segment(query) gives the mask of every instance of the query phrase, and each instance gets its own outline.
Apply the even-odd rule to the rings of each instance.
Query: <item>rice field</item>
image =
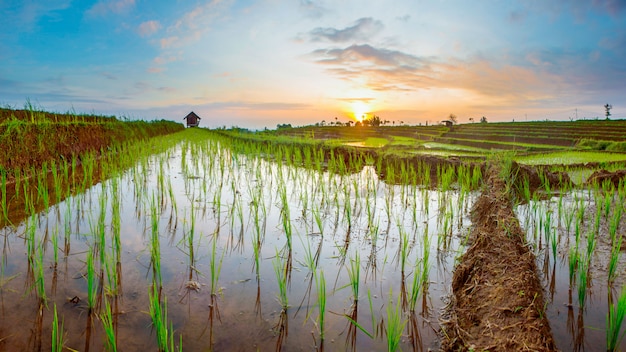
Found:
[[[465,251],[471,225],[470,212],[483,183],[480,166],[439,166],[435,171],[426,163],[407,164],[397,169],[370,154],[347,154],[312,144],[260,143],[219,131],[189,129],[179,133],[116,147],[105,151],[9,174],[0,171],[2,256],[0,264],[0,296],[2,303],[0,326],[0,350],[160,350],[426,350],[439,348],[439,319],[448,302],[454,265]],[[546,181],[541,192],[531,193],[529,184],[521,184],[516,211],[528,243],[536,256],[546,293],[545,309],[559,349],[625,349],[622,321],[626,310],[626,259],[621,251],[626,219],[623,215],[626,195],[623,183],[618,187],[609,184],[553,191]]]
[[[17,197],[3,201],[5,227],[0,230],[4,244],[0,272],[0,293],[3,305],[0,327],[0,347],[11,350],[136,350],[259,350],[328,349],[333,350],[390,349],[419,350],[437,346],[438,316],[445,303],[455,259],[462,251],[470,223],[468,215],[480,180],[480,168],[439,169],[441,188],[435,189],[418,184],[388,184],[380,179],[372,160],[353,159],[350,166],[340,155],[325,155],[312,148],[263,146],[230,139],[208,131],[193,129],[167,137],[159,137],[97,160],[87,158],[81,161],[82,175],[73,182],[72,162],[41,176],[16,178]],[[21,206],[28,216],[18,221],[7,212]],[[398,173],[431,174],[426,165]]]

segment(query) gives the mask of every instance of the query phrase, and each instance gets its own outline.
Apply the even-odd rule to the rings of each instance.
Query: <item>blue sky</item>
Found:
[[[462,123],[485,115],[489,121],[532,120],[604,117],[603,104],[613,104],[612,116],[626,118],[626,0],[537,0],[515,1],[490,0],[474,1],[435,0],[357,1],[277,0],[255,1],[161,1],[125,0],[79,1],[59,0],[35,1],[1,0],[0,7],[0,104],[21,108],[28,100],[47,110],[60,112],[73,111],[150,119],[159,118],[178,120],[192,110],[203,117],[203,126],[275,127],[279,123],[305,124],[337,118],[342,121],[375,113],[387,120],[414,124],[439,121],[454,112]]]

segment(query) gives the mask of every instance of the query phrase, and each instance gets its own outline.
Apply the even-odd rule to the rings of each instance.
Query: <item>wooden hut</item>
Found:
[[[186,120],[187,127],[196,127],[198,126],[201,119],[199,116],[192,111],[186,116],[182,119]]]

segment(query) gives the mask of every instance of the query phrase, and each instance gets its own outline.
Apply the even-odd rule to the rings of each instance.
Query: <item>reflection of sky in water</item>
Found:
[[[340,314],[327,314],[327,339],[342,339],[347,320],[340,315],[349,311],[352,301],[346,266],[341,266],[348,226],[346,204],[350,207],[351,222],[346,263],[358,253],[361,259],[361,286],[359,320],[368,327],[371,317],[367,302],[367,291],[371,291],[376,319],[382,319],[392,290],[394,302],[399,296],[401,276],[399,262],[400,228],[407,233],[411,245],[405,272],[407,285],[411,284],[415,263],[422,259],[424,234],[430,237],[430,286],[427,299],[428,312],[420,321],[424,346],[432,345],[442,299],[448,294],[454,259],[469,225],[468,211],[476,195],[468,195],[461,201],[459,191],[440,192],[411,186],[391,186],[379,180],[373,168],[367,167],[355,174],[343,176],[288,166],[252,157],[237,155],[210,142],[196,147],[185,142],[164,154],[153,156],[120,175],[117,181],[118,193],[114,196],[112,179],[96,185],[84,194],[67,200],[53,207],[40,217],[39,237],[45,228],[58,230],[60,247],[67,229],[72,244],[67,275],[80,278],[62,283],[84,293],[86,286],[80,276],[84,271],[85,251],[97,241],[93,230],[98,222],[102,194],[106,194],[106,251],[111,255],[112,205],[115,200],[120,204],[120,238],[122,250],[123,287],[130,303],[146,297],[151,278],[150,255],[152,229],[151,206],[158,208],[158,224],[164,292],[170,299],[170,317],[183,333],[186,347],[206,349],[206,341],[197,325],[206,325],[210,281],[211,242],[217,240],[217,256],[223,260],[219,282],[222,323],[215,327],[218,341],[222,335],[223,343],[238,343],[242,346],[255,341],[241,342],[233,331],[251,329],[265,332],[249,339],[259,339],[261,346],[271,346],[276,341],[266,330],[268,322],[275,325],[275,312],[281,308],[276,298],[278,290],[272,262],[277,252],[284,254],[287,243],[282,221],[280,190],[283,186],[287,197],[293,234],[292,247],[292,272],[289,298],[293,313],[307,295],[311,274],[304,263],[307,250],[315,253],[321,242],[319,266],[324,272],[327,283],[327,311]],[[315,282],[313,292],[297,317],[292,316],[286,347],[299,348],[302,340],[309,341],[313,322],[317,316]],[[258,294],[252,242],[255,235],[255,199],[260,200],[259,217],[265,225],[260,253],[259,286],[263,320],[256,317],[254,303]],[[12,250],[5,268],[6,275],[21,270],[15,264],[22,263],[23,241],[10,234]],[[453,235],[448,250],[437,251],[438,234],[442,231],[448,213]],[[189,271],[202,286],[200,292],[187,295],[183,287],[189,278]],[[376,348],[384,346],[382,339],[371,341],[359,331],[358,346]],[[195,215],[193,246],[194,263],[190,263],[189,237],[192,226],[192,211]],[[323,237],[314,219],[317,211],[323,223]],[[314,311],[305,323],[306,305]],[[23,225],[10,233],[24,233]],[[49,263],[53,256],[47,251],[46,259]],[[147,301],[141,309],[148,311]]]

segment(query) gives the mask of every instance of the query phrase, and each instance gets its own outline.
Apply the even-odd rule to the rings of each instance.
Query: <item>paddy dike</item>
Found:
[[[497,351],[517,350],[551,351],[556,349],[549,323],[544,312],[544,301],[542,285],[538,275],[535,256],[524,243],[524,234],[514,213],[510,190],[499,175],[499,167],[492,166],[488,169],[486,187],[474,206],[472,212],[473,225],[469,239],[471,246],[462,256],[453,276],[451,301],[442,322],[442,350],[449,351],[484,350]]]

